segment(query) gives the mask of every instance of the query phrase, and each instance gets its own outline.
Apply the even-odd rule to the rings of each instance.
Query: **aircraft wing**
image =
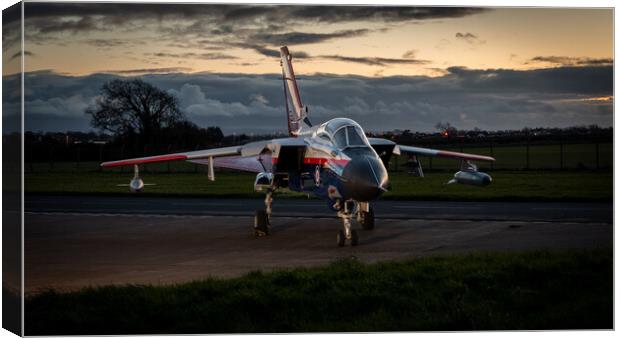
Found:
[[[271,154],[264,154],[257,157],[255,156],[250,157],[234,156],[226,156],[214,158],[214,167],[225,168],[258,173],[266,171],[267,168],[271,168],[272,164],[271,158]],[[208,159],[198,159],[194,160],[189,160],[189,162],[204,165],[208,165]]]
[[[375,149],[380,154],[390,148],[392,149],[392,153],[399,155],[403,153],[420,156],[453,158],[456,159],[464,160],[487,161],[492,162],[496,160],[493,157],[481,155],[464,153],[442,150],[410,146],[403,145],[399,145],[388,139],[376,138],[368,138],[369,142]]]
[[[241,146],[235,146],[231,147],[228,147],[186,152],[152,156],[113,161],[100,163],[102,167],[107,168],[140,164],[174,161],[184,160],[188,161],[190,160],[207,159],[210,157],[217,157],[238,155],[241,154]]]
[[[243,145],[195,151],[168,154],[136,158],[105,162],[101,163],[102,167],[106,168],[172,161],[186,161],[199,164],[209,165],[210,158],[212,159],[214,167],[226,168],[252,172],[259,172],[268,171],[272,164],[272,153],[284,147],[298,146],[305,146],[302,139],[296,138],[280,138],[278,139],[266,140],[253,142]]]
[[[485,161],[492,162],[496,160],[493,157],[481,155],[465,153],[442,150],[401,145],[397,145],[398,150],[402,153],[407,153],[420,156],[439,157],[453,158],[455,159],[466,160]]]

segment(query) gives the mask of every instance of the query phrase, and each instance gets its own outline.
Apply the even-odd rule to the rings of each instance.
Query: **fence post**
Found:
[[[530,168],[530,150],[529,137],[528,137],[526,145],[526,170],[529,170]]]
[[[563,142],[561,142],[560,145],[560,169],[564,169],[564,163],[563,146]]]
[[[170,161],[167,161],[167,172],[170,173],[171,171],[170,165]],[[172,146],[170,143],[167,150],[168,153],[172,152],[171,151]]]
[[[79,172],[80,164],[80,146],[78,145],[76,149],[76,170],[77,168]]]
[[[489,144],[490,150],[490,156],[493,157],[494,157],[494,153],[493,144],[491,140]],[[493,171],[494,167],[494,162],[491,162],[491,168]]]
[[[100,144],[99,161],[98,169],[101,173],[102,169],[102,168],[100,164],[103,162],[103,149],[105,144],[103,143]]]
[[[144,155],[142,156],[149,156],[147,150],[148,152],[148,144],[149,143],[145,144],[143,152]],[[149,173],[146,162],[144,165],[143,163],[143,169],[142,169],[144,173]]]
[[[30,150],[30,160],[28,164],[30,169],[31,174],[33,171],[34,173],[33,161],[34,163],[34,146],[31,145]]]
[[[195,162],[194,167],[194,173],[198,173],[198,166]],[[197,145],[195,148],[195,150],[198,150],[199,146]]]
[[[599,144],[597,141],[595,145],[596,147],[596,168],[597,170],[600,169],[599,162]]]
[[[124,159],[124,153],[125,145],[126,144],[122,143],[120,153],[120,159]],[[120,172],[123,173],[124,171],[124,166],[120,166]]]
[[[53,152],[54,148],[53,147],[54,146],[50,147],[49,158],[49,166],[50,164],[49,170],[51,173],[54,169],[54,165]]]
[[[399,157],[401,156],[395,156],[395,166],[394,171],[397,172],[399,171]]]

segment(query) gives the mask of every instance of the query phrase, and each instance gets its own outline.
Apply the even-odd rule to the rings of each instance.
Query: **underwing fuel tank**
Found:
[[[491,176],[485,173],[481,172],[473,171],[475,172],[469,171],[458,171],[454,176],[454,178],[447,183],[450,184],[456,183],[475,186],[488,186],[492,181]]]
[[[144,183],[142,179],[138,177],[134,177],[130,182],[129,187],[131,192],[135,192],[134,193],[142,191],[142,190],[144,187]]]

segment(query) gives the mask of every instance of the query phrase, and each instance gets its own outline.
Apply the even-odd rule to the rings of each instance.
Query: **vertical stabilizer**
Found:
[[[290,135],[298,135],[304,125],[311,126],[307,116],[307,107],[303,106],[292,65],[292,56],[286,46],[280,47],[281,62],[287,111],[288,125]],[[290,102],[292,109],[289,109],[288,104]]]

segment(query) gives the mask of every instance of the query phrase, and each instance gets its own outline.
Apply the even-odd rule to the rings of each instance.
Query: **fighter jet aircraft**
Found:
[[[140,191],[145,186],[139,175],[139,164],[183,160],[208,166],[208,179],[215,180],[214,167],[229,168],[257,173],[254,183],[254,190],[265,192],[265,209],[257,210],[254,217],[254,235],[261,236],[269,234],[272,212],[273,194],[279,187],[313,195],[326,201],[328,206],[342,219],[343,227],[337,234],[337,246],[343,246],[348,241],[353,247],[359,243],[358,232],[351,227],[354,217],[364,230],[374,229],[375,219],[371,203],[391,188],[386,167],[392,155],[408,155],[413,163],[413,173],[423,178],[423,171],[417,156],[447,157],[461,160],[461,168],[448,183],[457,183],[478,186],[488,186],[492,180],[489,175],[478,171],[472,161],[494,161],[493,157],[400,145],[390,140],[378,138],[367,138],[361,126],[353,120],[346,118],[335,118],[320,124],[311,124],[308,107],[303,106],[292,65],[292,56],[286,46],[280,48],[282,73],[289,137],[253,142],[244,145],[105,162],[100,165],[105,168],[120,166],[134,166],[134,176],[129,185],[131,191]]]

